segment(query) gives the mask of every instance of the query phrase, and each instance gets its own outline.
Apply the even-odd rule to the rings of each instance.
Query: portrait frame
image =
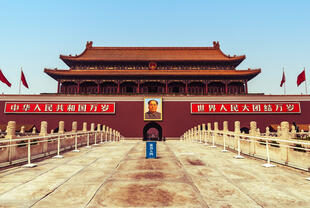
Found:
[[[144,108],[143,115],[144,121],[162,121],[163,119],[163,113],[162,102],[162,98],[158,97],[145,97],[144,100]],[[150,118],[149,115],[150,115],[149,104],[147,103],[152,100],[158,101],[156,102],[158,103],[157,105],[156,114],[152,114],[154,115],[154,118]]]

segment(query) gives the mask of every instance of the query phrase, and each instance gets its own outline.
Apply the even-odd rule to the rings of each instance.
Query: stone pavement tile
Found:
[[[131,152],[129,153],[127,158],[126,159],[130,160],[134,160],[134,159],[138,160],[145,159],[146,155],[145,151],[141,152]],[[168,159],[172,157],[174,157],[174,155],[169,152],[157,151],[157,158],[160,159]]]
[[[184,177],[184,173],[180,171],[173,169],[171,169],[166,171],[154,170],[142,170],[120,171],[115,173],[112,177],[112,179],[117,180],[125,180],[123,179],[132,180],[176,180],[180,179]]]
[[[3,175],[7,175],[14,172],[18,171],[20,168],[21,167],[13,167],[9,169],[6,169],[0,170],[0,177],[5,176]]]
[[[74,184],[65,183],[54,191],[54,192],[44,198],[36,203],[32,208],[74,208],[85,207],[85,206],[91,199],[97,190],[99,188],[100,184],[78,184],[72,185]]]
[[[300,207],[306,208],[304,207],[310,207],[310,196],[306,198],[302,199],[298,197],[297,199],[292,193],[296,189],[288,191],[285,187],[285,184],[276,186],[274,184],[270,183],[270,184],[263,182],[246,182],[244,183],[239,183],[238,186],[240,186],[244,192],[245,192],[257,201],[261,206],[266,207],[279,207],[283,208]],[[288,187],[291,184],[287,184]]]
[[[37,178],[31,181],[32,182],[36,182],[36,181],[44,183],[64,181],[71,177],[79,171],[83,169],[84,167],[84,166],[66,165],[62,165],[45,173],[41,175]]]
[[[1,182],[0,185],[0,195],[18,186],[22,184],[23,183],[11,183]]]
[[[29,182],[20,186],[16,187],[16,188],[1,195],[0,196],[0,200],[1,204],[18,204],[18,200],[29,203],[33,203],[38,200],[42,198],[51,192],[60,185],[63,183],[61,182],[49,182],[47,181],[44,183],[40,181],[35,181],[37,182]]]
[[[172,160],[151,159],[144,159],[142,160],[131,160],[125,161],[120,164],[118,168],[118,170],[122,171],[131,170],[155,170],[174,169],[180,169],[180,165],[174,161]]]
[[[25,199],[27,200],[17,199],[13,200],[9,200],[3,199],[5,200],[0,201],[0,208],[27,208],[32,207],[30,206],[36,202],[33,199],[32,201]]]
[[[66,157],[63,155],[65,157],[61,158],[52,158],[54,157],[46,159],[44,161],[45,165],[46,163],[51,164],[55,164],[57,165],[66,163],[72,160],[74,157]]]
[[[90,203],[87,207],[90,208],[107,207],[111,208],[116,207],[181,207],[186,208],[197,207],[201,207],[200,202],[197,198],[197,196],[193,189],[190,185],[183,183],[159,182],[154,183],[150,182],[123,182],[111,181],[102,186]]]
[[[0,177],[0,183],[5,182],[22,183],[24,183],[33,179],[37,177],[50,169],[47,168],[46,170],[38,167],[38,168],[36,167],[31,169],[25,168],[20,168],[19,170],[7,175]]]
[[[250,204],[246,204],[241,201],[242,202],[235,201],[229,202],[231,201],[223,201],[219,199],[215,200],[211,200],[207,203],[210,208],[261,208],[261,206],[257,204],[254,203]]]
[[[66,183],[75,184],[102,184],[107,177],[111,175],[112,170],[99,171],[84,169],[82,170],[70,178]]]
[[[90,169],[101,171],[99,170],[111,170],[115,169],[120,161],[120,159],[115,160],[113,159],[98,159],[87,167],[90,171]]]
[[[75,165],[86,166],[92,163],[96,160],[97,160],[97,157],[89,157],[83,156],[85,157],[79,157],[70,161],[67,163],[65,164],[71,165]]]
[[[244,193],[237,187],[230,183],[224,179],[219,177],[214,177],[216,178],[212,178],[205,180],[196,180],[195,183],[204,199],[207,203],[208,205],[211,201],[214,204],[217,200],[222,201],[218,204],[216,203],[215,207],[220,207],[221,204],[234,205],[236,208],[236,204],[242,204],[247,205],[242,207],[259,207],[256,202],[251,199],[248,195]]]

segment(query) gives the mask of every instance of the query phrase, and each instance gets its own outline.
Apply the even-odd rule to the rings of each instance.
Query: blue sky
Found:
[[[140,0],[82,1],[74,0],[60,1],[56,0],[50,1],[12,1],[0,1],[0,68],[12,85],[11,89],[4,84],[0,83],[0,93],[17,94],[20,77],[20,68],[22,67],[28,82],[30,89],[22,88],[22,94],[55,93],[57,88],[57,83],[43,72],[44,68],[54,68],[69,69],[59,58],[59,55],[80,54],[85,48],[86,41],[93,41],[95,46],[212,46],[212,41],[219,41],[223,52],[230,55],[247,55],[246,59],[239,65],[238,69],[261,68],[262,73],[249,82],[249,92],[253,93],[278,94],[283,94],[283,88],[279,87],[282,76],[282,68],[285,68],[287,94],[305,94],[305,85],[296,86],[296,80],[299,73],[306,67],[306,79],[310,81],[310,1],[293,1],[279,0],[267,1],[263,0],[257,1],[235,0],[236,1],[220,0],[216,1],[200,0],[185,1],[179,0]],[[310,87],[308,83],[308,88],[310,93]]]

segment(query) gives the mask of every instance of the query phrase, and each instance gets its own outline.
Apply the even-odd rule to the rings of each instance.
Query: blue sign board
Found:
[[[157,145],[156,141],[147,141],[146,144],[146,156],[147,160],[149,158],[156,158],[157,156]]]

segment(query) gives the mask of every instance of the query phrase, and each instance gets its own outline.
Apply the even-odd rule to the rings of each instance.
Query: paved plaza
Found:
[[[265,168],[261,166],[264,161],[247,157],[243,159],[234,159],[235,153],[231,152],[222,152],[220,147],[214,148],[202,144],[177,141],[158,142],[158,159],[145,159],[145,142],[138,140],[107,143],[89,148],[82,147],[80,152],[65,152],[62,159],[50,158],[37,162],[38,167],[30,168],[15,167],[0,171],[0,207],[12,208],[31,207],[35,208],[62,207],[71,208],[85,207],[89,208],[102,207],[219,207],[227,208],[236,207],[282,207],[310,207],[310,181],[305,180],[310,174],[302,171],[278,165],[273,168]]]

